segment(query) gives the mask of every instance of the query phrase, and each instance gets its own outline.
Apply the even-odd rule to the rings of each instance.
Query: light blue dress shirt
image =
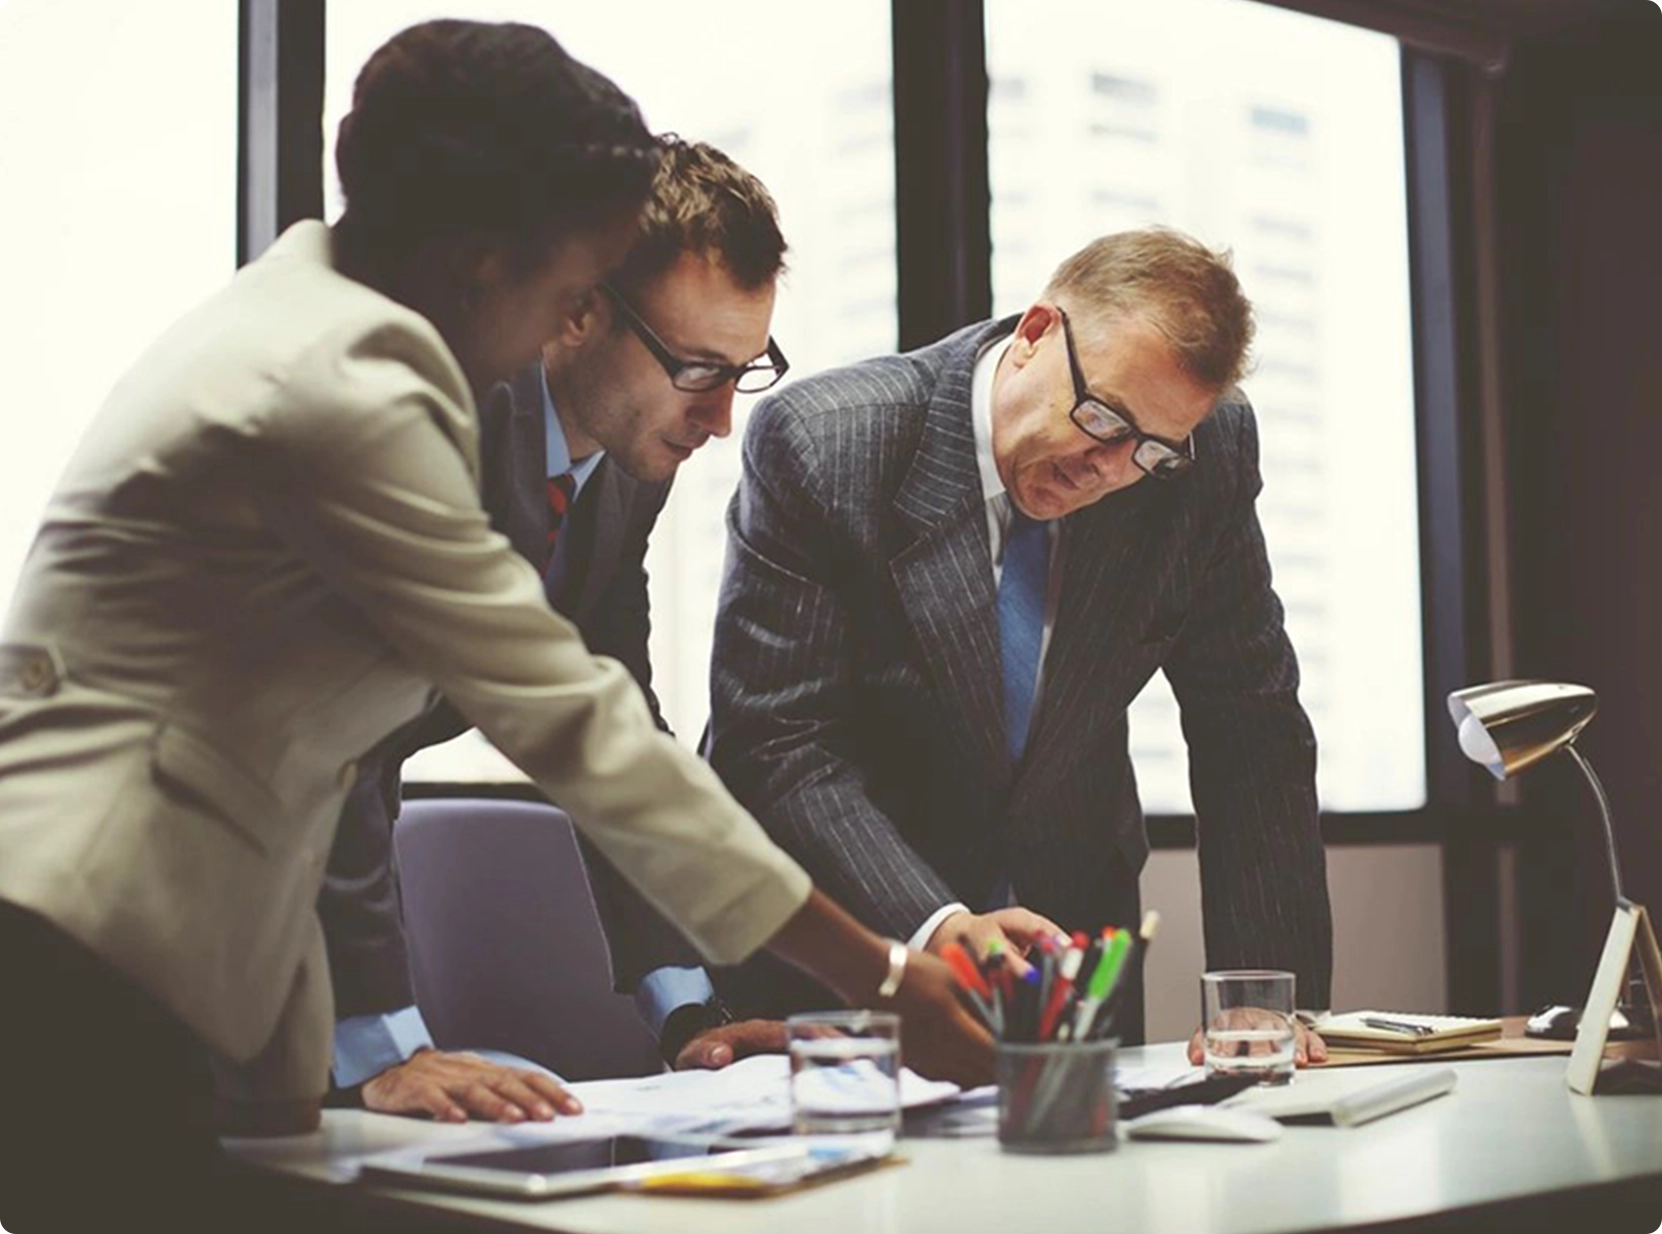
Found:
[[[337,1022],[334,1039],[333,1083],[339,1088],[356,1086],[407,1060],[420,1049],[433,1047],[433,1039],[417,1007],[413,1005],[391,1013],[347,1017]],[[544,376],[541,380],[545,423],[546,473],[550,478],[571,472],[575,482],[574,501],[605,455],[599,451],[574,464]],[[535,1063],[498,1052],[474,1050],[482,1056],[507,1065],[546,1071]],[[557,581],[564,572],[564,539],[557,541],[555,555],[549,566],[549,579]]]
[[[714,988],[705,969],[697,966],[664,967],[654,970],[639,981],[634,998],[638,1012],[646,1022],[655,1038],[660,1038],[664,1022],[672,1012],[683,1006],[707,1002],[714,994]]]

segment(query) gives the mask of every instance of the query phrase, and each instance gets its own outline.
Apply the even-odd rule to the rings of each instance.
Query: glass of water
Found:
[[[1295,987],[1294,973],[1274,970],[1230,970],[1204,973],[1202,980],[1205,1073],[1209,1075],[1253,1075],[1264,1085],[1278,1085],[1290,1082],[1294,1076],[1295,1038],[1293,1022]]]
[[[794,1129],[801,1134],[833,1134],[898,1130],[900,1123],[900,1017],[890,1012],[844,1011],[797,1014],[786,1019],[791,1072],[791,1087]]]

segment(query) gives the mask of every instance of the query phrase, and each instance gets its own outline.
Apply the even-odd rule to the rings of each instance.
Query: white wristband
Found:
[[[889,964],[887,974],[877,990],[877,997],[884,1000],[892,999],[897,993],[903,980],[909,953],[907,946],[899,941],[888,940],[888,956]]]

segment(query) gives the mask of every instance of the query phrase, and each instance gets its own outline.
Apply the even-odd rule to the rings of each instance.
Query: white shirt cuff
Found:
[[[935,911],[911,937],[908,941],[908,946],[915,950],[923,950],[937,929],[945,919],[955,913],[969,911],[965,905],[956,902],[944,906]]]

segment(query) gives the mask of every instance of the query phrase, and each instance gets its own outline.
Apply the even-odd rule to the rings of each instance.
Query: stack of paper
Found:
[[[791,1122],[790,1061],[784,1055],[756,1055],[715,1071],[691,1070],[637,1078],[583,1082],[567,1086],[582,1101],[587,1112],[580,1120],[563,1118],[541,1126],[581,1127],[581,1123],[606,1121],[608,1134],[615,1129],[637,1134],[720,1134],[788,1127]],[[904,1067],[900,1074],[901,1108],[908,1110],[956,1098],[961,1089],[951,1083],[926,1080]]]
[[[1395,1053],[1420,1054],[1460,1048],[1500,1037],[1503,1024],[1497,1019],[1365,1010],[1329,1015],[1318,1020],[1314,1026],[1328,1044],[1345,1049],[1364,1049]]]

